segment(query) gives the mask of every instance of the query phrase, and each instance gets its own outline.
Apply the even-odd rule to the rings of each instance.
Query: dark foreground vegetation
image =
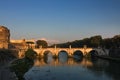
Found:
[[[17,51],[10,50],[6,49],[0,49],[0,62],[4,62],[9,61],[16,58],[17,56]]]
[[[36,58],[36,52],[31,49],[28,49],[25,53],[25,57],[22,59],[15,60],[15,61],[11,63],[11,68],[10,66],[11,71],[15,72],[15,73],[18,78],[18,80],[24,80],[24,77],[23,77],[26,72],[32,67],[34,63],[34,59]]]

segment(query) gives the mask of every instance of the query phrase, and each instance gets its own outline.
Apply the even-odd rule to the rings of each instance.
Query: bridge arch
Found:
[[[81,50],[77,50],[73,52],[73,57],[79,56],[77,57],[82,58],[84,54],[83,53]]]
[[[64,50],[60,50],[58,53],[58,57],[61,53],[62,52],[64,52],[68,57],[69,52],[68,54],[68,51]]]
[[[42,57],[41,53],[42,52],[37,49],[35,49],[33,50],[38,54],[36,55],[40,57],[41,55]]]
[[[94,50],[92,50],[87,54],[90,55],[92,57],[94,57],[98,55],[98,51],[93,49]]]
[[[68,59],[69,53],[66,51],[64,50],[62,50],[58,52],[58,59],[60,63],[66,63]]]
[[[42,53],[43,56],[50,54],[49,53],[53,55],[53,52],[50,50],[44,50]]]

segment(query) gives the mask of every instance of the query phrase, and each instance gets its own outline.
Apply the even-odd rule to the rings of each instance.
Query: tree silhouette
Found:
[[[37,40],[36,43],[36,47],[39,48],[41,46],[44,48],[48,47],[48,43],[44,40]]]

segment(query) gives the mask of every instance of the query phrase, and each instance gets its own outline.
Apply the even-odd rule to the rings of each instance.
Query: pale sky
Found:
[[[54,43],[65,42],[83,39],[83,38],[90,37],[96,35],[100,35],[104,38],[108,37],[112,37],[115,35],[120,34],[120,0],[0,0],[0,24],[9,28],[11,32],[11,39],[24,39],[22,38],[31,39],[44,39],[50,42]]]

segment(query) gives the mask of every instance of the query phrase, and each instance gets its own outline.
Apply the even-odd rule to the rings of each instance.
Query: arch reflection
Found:
[[[68,60],[68,53],[64,51],[60,51],[58,57],[59,62],[62,63],[66,63]]]
[[[53,60],[52,57],[52,53],[50,52],[45,52],[44,55],[43,59],[46,64],[50,64]]]

